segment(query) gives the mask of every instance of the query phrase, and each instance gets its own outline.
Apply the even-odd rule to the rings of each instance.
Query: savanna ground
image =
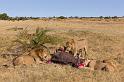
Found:
[[[11,67],[7,68],[1,67],[0,70],[0,82],[123,82],[124,78],[124,50],[124,19],[116,19],[118,20],[112,19],[106,19],[108,20],[100,19],[65,19],[61,20],[37,20],[17,21],[0,21],[0,53],[6,52],[10,47],[13,43],[13,42],[17,37],[17,36],[22,29],[16,29],[19,28],[27,28],[29,32],[30,33],[34,33],[34,32],[37,27],[42,28],[46,28],[50,30],[48,34],[55,36],[59,38],[57,42],[61,44],[64,44],[67,39],[72,38],[87,38],[88,42],[88,52],[89,58],[94,59],[109,59],[116,58],[117,63],[118,61],[118,65],[117,67],[118,71],[114,72],[94,71],[89,71],[91,70],[73,68],[73,67],[66,65],[65,66],[56,64],[41,64],[33,66],[29,66],[15,67],[16,68]],[[0,63],[2,63],[11,58],[4,58],[2,55],[0,58]],[[55,46],[56,44],[52,45]]]

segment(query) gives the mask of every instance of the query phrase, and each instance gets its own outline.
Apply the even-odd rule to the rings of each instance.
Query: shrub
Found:
[[[22,45],[24,50],[29,50],[35,48],[44,48],[48,50],[49,52],[49,48],[46,46],[44,45],[47,43],[52,44],[56,44],[61,43],[65,40],[61,38],[61,37],[49,35],[47,33],[51,31],[46,29],[41,29],[37,28],[36,31],[32,36],[29,34],[27,29],[24,29],[21,31],[19,33],[16,40],[14,41]]]
[[[57,18],[59,19],[67,19],[67,17],[61,16],[59,17]]]
[[[0,18],[1,20],[5,20],[9,19],[9,16],[5,13],[1,14],[0,13]]]

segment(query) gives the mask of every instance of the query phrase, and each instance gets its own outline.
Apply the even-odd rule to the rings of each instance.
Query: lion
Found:
[[[98,60],[90,60],[86,66],[87,67],[91,70],[95,70],[96,61]]]
[[[106,64],[105,70],[111,72],[117,71],[117,62],[115,60],[109,59],[105,59],[107,60],[103,60],[103,63],[107,63]]]
[[[36,49],[32,49],[28,55],[33,57],[37,64],[38,63],[44,63],[42,62],[47,61],[51,59],[51,56],[47,49],[39,48],[34,48]]]
[[[87,59],[88,55],[87,53],[88,49],[88,45],[87,40],[86,38],[82,39],[77,40],[76,45],[76,54],[80,57],[78,58]]]
[[[87,44],[87,40],[86,39],[82,39],[78,40],[70,39],[72,40],[67,41],[65,45],[65,51],[70,53],[75,56],[78,56],[79,58],[83,58],[83,59],[87,58],[87,46],[88,48]]]
[[[100,70],[109,72],[113,72],[116,71],[116,66],[113,62],[112,64],[112,61],[108,60],[102,60],[104,61],[98,60],[90,60],[90,61],[86,67],[87,67],[91,70]]]
[[[19,56],[14,59],[13,60],[12,62],[14,66],[25,65],[31,65],[35,64],[35,62],[34,58],[28,55],[23,55]]]
[[[76,52],[76,43],[74,39],[70,39],[72,40],[67,41],[64,47],[64,51],[69,53],[75,56]]]
[[[23,54],[19,56],[14,59],[13,60],[13,64],[14,66],[23,65],[28,65],[37,64],[41,64],[46,62],[51,59],[51,55],[49,54],[47,50],[39,48],[34,48],[36,49],[33,49],[30,51]]]
[[[116,68],[110,63],[106,63],[105,71],[112,72],[116,71]]]

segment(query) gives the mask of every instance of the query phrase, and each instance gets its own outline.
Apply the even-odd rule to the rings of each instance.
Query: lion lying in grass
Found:
[[[51,58],[51,56],[48,52],[47,50],[39,48],[34,48],[36,49],[32,49],[29,53],[22,54],[24,55],[19,56],[14,59],[13,60],[13,64],[14,66],[23,64],[24,65],[30,65],[36,63],[36,64],[43,63]]]
[[[14,59],[13,60],[12,62],[14,66],[25,65],[31,65],[35,64],[35,62],[34,58],[26,54],[24,55],[19,56]]]
[[[86,67],[87,67],[91,70],[101,70],[111,72],[113,72],[117,70],[117,65],[112,62],[114,61],[110,60],[102,60],[104,61],[96,60],[90,60],[90,62],[88,63]]]

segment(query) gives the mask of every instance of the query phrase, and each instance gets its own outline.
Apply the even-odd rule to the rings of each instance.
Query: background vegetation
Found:
[[[105,17],[104,16],[94,17],[84,17],[72,16],[68,17],[62,16],[55,17],[57,16],[49,17],[11,17],[6,14],[8,13],[1,13],[0,16],[0,20],[19,20],[17,21],[21,20],[25,20],[36,19],[45,19],[43,18],[50,19],[70,19],[68,18],[72,19],[76,18],[74,19],[78,19],[91,18],[89,19],[93,18],[106,19],[115,19],[122,18],[124,17],[111,16],[113,17],[109,16]]]

